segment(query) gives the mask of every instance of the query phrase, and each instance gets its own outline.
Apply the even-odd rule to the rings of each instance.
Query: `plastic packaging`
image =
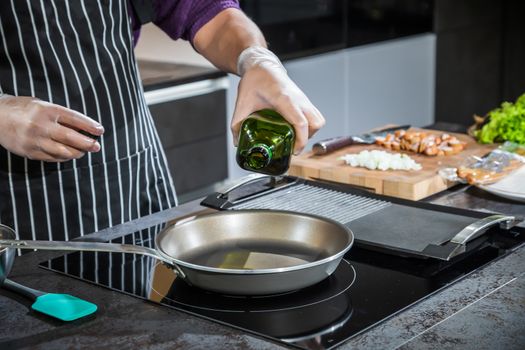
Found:
[[[464,163],[457,168],[450,168],[440,169],[439,174],[446,180],[477,185],[487,185],[498,181],[519,168],[525,163],[525,158],[515,153],[509,152],[502,149],[496,149],[490,153],[485,157],[477,157],[473,156],[466,159]]]
[[[521,157],[523,162],[525,162],[525,145],[521,145],[513,142],[507,141],[501,145],[498,149],[508,152],[513,153]]]

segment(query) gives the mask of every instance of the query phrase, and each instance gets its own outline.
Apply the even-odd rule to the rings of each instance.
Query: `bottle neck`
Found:
[[[249,149],[247,155],[246,162],[250,168],[255,169],[261,169],[267,166],[271,162],[273,155],[272,147],[265,144],[256,144]]]

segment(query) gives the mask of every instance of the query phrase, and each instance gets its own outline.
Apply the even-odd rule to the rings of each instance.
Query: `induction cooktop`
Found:
[[[354,246],[344,258],[334,273],[320,283],[301,290],[271,296],[238,296],[218,294],[190,286],[177,277],[171,269],[153,258],[124,253],[78,252],[65,255],[42,263],[42,267],[113,290],[157,303],[162,307],[171,307],[216,322],[243,330],[294,347],[305,349],[330,349],[355,336],[455,282],[483,266],[507,254],[524,241],[523,229],[517,227],[511,231],[500,229],[491,230],[477,248],[448,262],[430,259],[407,258],[364,249]],[[111,242],[124,243],[153,247],[155,236],[164,226],[158,225],[147,229],[130,233]]]

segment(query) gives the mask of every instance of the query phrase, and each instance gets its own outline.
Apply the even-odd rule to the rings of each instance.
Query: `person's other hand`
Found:
[[[0,144],[10,152],[29,159],[53,162],[62,162],[82,157],[87,152],[99,152],[100,144],[93,138],[84,135],[77,131],[84,131],[94,136],[99,136],[103,134],[104,130],[100,124],[92,119],[76,111],[31,97],[19,97],[4,95],[0,97]]]
[[[237,145],[241,123],[252,113],[265,108],[273,109],[279,113],[294,127],[296,135],[294,153],[299,154],[305,147],[309,138],[325,124],[325,119],[319,111],[289,77],[279,60],[273,53],[262,47],[250,47],[242,52],[239,57],[238,72],[241,76],[235,109],[231,124],[231,128],[235,145]]]

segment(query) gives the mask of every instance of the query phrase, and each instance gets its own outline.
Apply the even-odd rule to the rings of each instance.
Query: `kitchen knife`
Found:
[[[354,144],[371,144],[375,143],[377,137],[385,136],[387,133],[396,131],[397,130],[405,130],[410,128],[410,125],[401,125],[403,126],[391,127],[387,128],[368,133],[357,135],[338,137],[323,140],[318,142],[313,145],[312,150],[315,155],[321,155],[329,153],[346,146]]]

